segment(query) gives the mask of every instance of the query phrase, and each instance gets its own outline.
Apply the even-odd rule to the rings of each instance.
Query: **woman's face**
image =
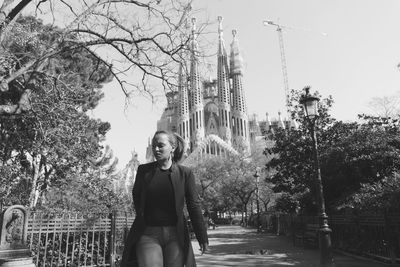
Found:
[[[174,149],[169,141],[168,136],[167,134],[161,133],[156,135],[153,139],[152,144],[152,148],[155,159],[160,162],[161,161],[167,161],[170,157],[172,160],[172,154],[174,150]]]

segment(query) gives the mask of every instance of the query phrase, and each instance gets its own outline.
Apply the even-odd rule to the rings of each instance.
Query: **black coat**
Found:
[[[172,184],[174,190],[176,211],[178,220],[177,225],[178,239],[180,244],[183,249],[185,257],[185,267],[194,267],[196,265],[189,235],[187,222],[183,211],[185,201],[190,219],[197,239],[199,243],[208,243],[207,231],[204,224],[199,197],[196,191],[195,180],[192,170],[187,167],[173,163],[170,169],[170,176]],[[122,267],[138,267],[135,246],[145,229],[144,211],[147,186],[154,176],[157,166],[157,162],[140,165],[138,168],[134,187],[132,192],[136,214],[136,217],[130,230],[124,249],[122,260]]]

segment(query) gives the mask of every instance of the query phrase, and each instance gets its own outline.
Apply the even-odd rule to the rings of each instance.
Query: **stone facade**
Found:
[[[199,74],[198,44],[196,38],[196,27],[195,20],[193,20],[191,40],[189,47],[190,54],[187,58],[188,62],[182,63],[179,68],[178,90],[166,93],[167,106],[157,124],[157,130],[165,130],[178,133],[186,141],[187,149],[187,156],[193,153],[202,154],[220,154],[241,152],[250,153],[251,143],[262,137],[266,132],[270,132],[279,127],[288,129],[293,126],[291,122],[282,119],[279,113],[279,119],[270,121],[267,113],[266,120],[258,121],[255,116],[249,119],[245,94],[245,86],[243,82],[243,61],[239,47],[236,30],[232,30],[232,41],[230,45],[230,55],[227,53],[223,36],[222,17],[218,17],[218,42],[216,79],[202,79]],[[145,155],[147,161],[154,161],[150,141]]]
[[[222,24],[222,17],[218,17],[219,22],[218,29],[217,74],[217,79],[201,79],[199,72],[199,62],[197,46],[195,21],[192,21],[192,31],[190,47],[190,56],[188,56],[189,70],[185,72],[185,68],[181,66],[179,70],[179,81],[178,90],[167,94],[167,106],[157,124],[157,130],[166,130],[176,132],[186,140],[189,155],[201,146],[205,153],[214,153],[226,151],[234,151],[239,147],[249,151],[250,147],[249,122],[247,112],[247,108],[242,81],[243,73],[243,65],[235,29],[232,33],[233,37],[230,56],[229,58],[224,43]],[[218,140],[217,144],[220,148],[209,147],[203,143],[211,140]],[[145,155],[148,161],[153,160],[150,148]],[[216,137],[206,138],[211,135]],[[225,143],[221,148],[221,142]],[[234,149],[226,149],[229,147]]]

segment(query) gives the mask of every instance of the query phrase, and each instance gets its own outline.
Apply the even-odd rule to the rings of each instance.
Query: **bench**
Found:
[[[302,227],[295,228],[294,239],[294,245],[296,245],[296,241],[299,240],[303,246],[316,247],[320,246],[319,245],[319,232],[320,226],[317,224],[303,224]]]

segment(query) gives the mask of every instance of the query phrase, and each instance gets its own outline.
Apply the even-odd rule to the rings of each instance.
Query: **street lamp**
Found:
[[[257,166],[254,176],[256,180],[256,199],[257,217],[257,232],[261,232],[260,217],[259,199],[259,177],[260,177],[259,173],[259,169]]]
[[[333,266],[333,261],[330,234],[332,230],[328,227],[328,218],[325,211],[325,205],[323,193],[323,187],[322,183],[319,159],[317,147],[317,139],[315,129],[315,123],[318,117],[318,104],[319,98],[310,95],[309,92],[310,87],[305,87],[306,94],[301,97],[300,102],[303,105],[306,118],[310,127],[309,128],[313,143],[313,150],[315,167],[315,171],[314,180],[316,189],[318,210],[319,226],[319,236],[320,258],[320,262],[322,266]]]

